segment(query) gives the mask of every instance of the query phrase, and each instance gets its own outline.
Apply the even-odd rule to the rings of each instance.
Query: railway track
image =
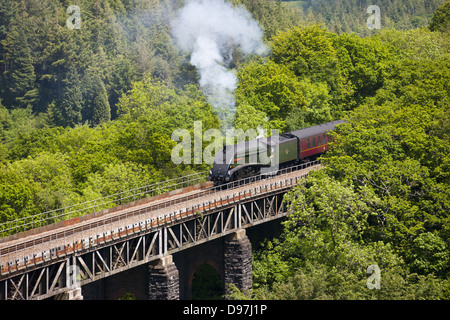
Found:
[[[180,196],[170,197],[170,192],[158,200],[149,200],[139,205],[130,207],[124,210],[108,214],[108,215],[90,219],[80,224],[80,226],[74,227],[69,226],[65,227],[54,228],[48,231],[43,232],[38,235],[24,236],[17,239],[0,244],[0,258],[1,258],[13,252],[20,251],[28,248],[34,246],[66,237],[70,233],[74,234],[81,233],[92,228],[93,225],[97,225],[103,221],[107,221],[112,224],[117,222],[124,221],[129,213],[138,210],[142,207],[147,209],[147,211],[154,211],[162,209],[164,207],[168,207],[168,203],[172,204],[186,200],[194,194],[213,188],[209,187],[201,187],[201,184],[193,186],[195,191],[181,193]],[[150,206],[149,203],[153,203]]]
[[[57,255],[60,250],[66,255],[80,250],[93,241],[105,241],[120,237],[130,231],[157,228],[168,219],[179,219],[194,214],[193,209],[189,212],[188,208],[192,208],[200,203],[209,203],[223,197],[246,191],[251,183],[252,187],[264,184],[269,180],[277,181],[292,176],[300,175],[312,169],[316,169],[320,167],[317,160],[303,165],[281,169],[277,175],[266,179],[249,179],[245,181],[229,183],[226,187],[213,187],[209,184],[198,184],[184,191],[174,194],[170,192],[155,200],[150,199],[137,205],[86,220],[77,224],[64,226],[39,233],[22,237],[18,234],[17,239],[0,243],[0,266],[3,274],[21,265],[26,265],[28,260],[33,259],[35,264],[39,259],[44,260],[46,255]]]

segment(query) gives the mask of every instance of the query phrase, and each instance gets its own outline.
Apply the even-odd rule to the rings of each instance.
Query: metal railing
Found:
[[[68,239],[81,232],[85,234],[82,236],[86,238],[94,237],[98,234],[121,228],[139,221],[142,221],[149,218],[154,218],[156,213],[158,221],[170,221],[170,216],[173,210],[174,206],[184,203],[183,207],[187,210],[187,201],[193,201],[198,205],[206,203],[206,198],[212,195],[212,198],[219,199],[219,193],[223,193],[224,190],[231,190],[236,187],[244,187],[246,191],[250,194],[263,177],[260,176],[256,177],[250,177],[239,181],[231,182],[225,185],[218,186],[205,189],[190,195],[182,195],[170,200],[136,209],[131,208],[125,212],[115,215],[108,215],[98,221],[94,221],[80,226],[75,225],[71,228],[48,235],[39,237],[31,241],[24,243],[19,243],[3,248],[0,252],[0,264],[4,263],[2,256],[13,254],[17,258],[26,256],[26,251],[33,247],[32,251],[39,251],[38,246],[44,243],[50,244],[49,248],[56,248],[57,246],[66,244]],[[320,164],[317,160],[308,163],[277,170],[273,175],[269,175],[266,180],[269,183],[277,181],[276,176],[305,169]],[[306,177],[308,173],[298,174],[295,178],[301,178]]]
[[[17,220],[9,221],[0,224],[0,238],[1,238],[24,231],[40,227],[54,223],[97,212],[117,206],[161,194],[171,191],[190,186],[206,181],[208,175],[208,171],[203,171],[178,178],[164,181],[125,191],[111,195],[69,206],[64,207],[22,218]]]

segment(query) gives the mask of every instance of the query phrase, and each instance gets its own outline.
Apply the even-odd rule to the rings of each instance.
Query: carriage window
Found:
[[[324,134],[323,137],[323,144],[326,144],[327,142],[326,138],[326,134]]]
[[[310,145],[310,139],[307,139],[307,148],[308,150],[311,146]]]
[[[321,138],[321,136],[318,136],[318,146],[322,145]]]
[[[315,147],[316,147],[316,139],[314,136],[312,139],[312,146]]]

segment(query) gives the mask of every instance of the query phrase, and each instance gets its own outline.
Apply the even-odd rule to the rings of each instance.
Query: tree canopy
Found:
[[[328,54],[335,57],[334,71],[328,69],[328,74],[335,72],[350,89],[348,98],[352,103],[343,110],[348,122],[337,127],[331,151],[321,157],[324,169],[311,173],[304,183],[288,194],[284,199],[292,212],[285,221],[282,236],[266,242],[263,249],[256,253],[254,264],[254,286],[251,292],[233,292],[232,297],[262,299],[449,299],[450,275],[449,227],[450,197],[449,155],[450,95],[450,61],[448,37],[445,33],[420,28],[406,31],[384,30],[364,39],[349,34],[335,35],[322,31],[315,37],[326,37]],[[300,36],[296,40],[288,41],[278,52],[274,49],[274,61],[293,70],[300,65],[304,67],[297,73],[297,78],[308,77],[307,70],[318,68],[315,77],[320,75],[320,63],[308,64],[308,54],[289,54],[290,47],[300,51],[307,44],[314,47],[314,43]],[[380,290],[372,290],[366,285],[369,275],[365,272],[372,264],[380,267],[381,285]],[[278,34],[279,38],[308,32],[308,26]],[[328,82],[328,94],[333,97],[340,87]],[[330,79],[312,77],[311,82],[317,84]],[[321,48],[310,51],[318,56],[319,60]],[[328,99],[330,104],[338,100]]]
[[[324,168],[313,173],[284,198],[292,213],[284,220],[282,236],[265,241],[262,249],[254,252],[254,283],[252,292],[234,292],[232,297],[262,299],[450,299],[450,35],[448,31],[449,1],[380,1],[382,30],[367,29],[367,1],[310,1],[232,0],[233,5],[244,5],[264,30],[264,40],[270,49],[270,55],[245,57],[235,47],[230,65],[239,80],[235,91],[236,109],[233,126],[242,129],[274,128],[286,132],[338,119],[347,119],[346,123],[338,126],[330,151],[321,158]],[[171,161],[171,152],[176,143],[170,138],[175,129],[186,129],[193,137],[195,121],[202,121],[202,132],[222,126],[218,116],[200,90],[197,72],[189,62],[189,55],[179,52],[171,37],[171,18],[185,1],[171,0],[78,0],[71,3],[81,8],[81,28],[67,28],[69,2],[63,0],[5,0],[0,3],[0,223],[26,217],[33,219],[37,214],[208,169],[209,164],[176,164]],[[373,290],[367,287],[367,268],[378,265],[382,288]]]

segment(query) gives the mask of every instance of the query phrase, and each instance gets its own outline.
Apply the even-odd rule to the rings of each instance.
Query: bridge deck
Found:
[[[201,213],[207,205],[223,198],[229,197],[264,185],[303,175],[311,170],[319,168],[321,164],[315,164],[300,170],[292,171],[268,178],[251,182],[232,188],[225,189],[208,187],[199,187],[195,190],[140,204],[97,217],[72,225],[65,226],[37,234],[17,238],[0,244],[0,261],[1,271],[0,278],[7,275],[10,271],[17,272],[21,263],[24,267],[29,259],[44,258],[43,255],[50,254],[49,249],[68,248],[75,252],[78,246],[83,247],[85,243],[97,238],[102,235],[104,240],[108,237],[119,236],[128,229],[141,228],[157,227],[168,219],[179,219],[191,209],[196,207]]]

